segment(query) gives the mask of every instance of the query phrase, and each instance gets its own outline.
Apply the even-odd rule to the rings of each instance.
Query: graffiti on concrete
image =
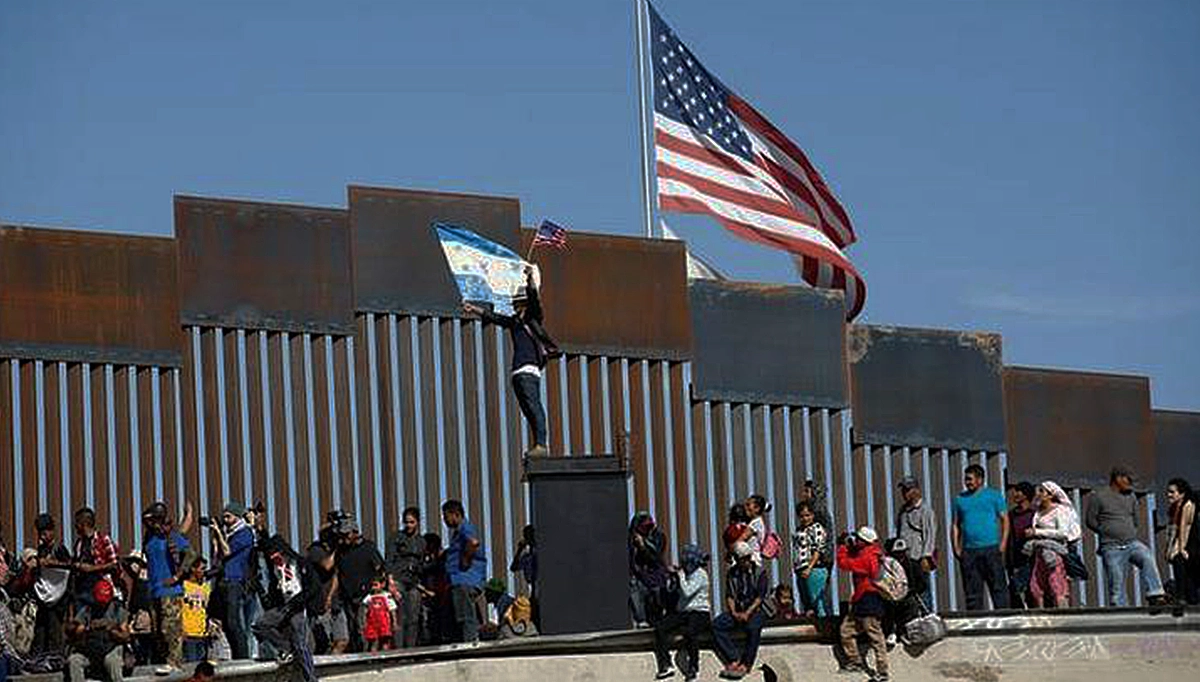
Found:
[[[1012,639],[979,641],[967,646],[975,651],[970,659],[987,664],[1031,662],[1086,661],[1109,660],[1113,656],[1099,636],[1089,635],[1046,637],[1033,637],[1021,635]]]
[[[975,618],[962,618],[947,621],[947,626],[950,631],[1001,630],[1038,629],[1052,627],[1053,621],[1048,615],[1012,615]]]

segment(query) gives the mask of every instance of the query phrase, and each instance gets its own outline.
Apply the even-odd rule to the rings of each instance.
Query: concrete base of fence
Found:
[[[890,652],[891,676],[894,680],[938,680],[976,682],[1034,679],[1087,682],[1129,682],[1131,677],[1142,680],[1195,680],[1200,666],[1200,610],[1167,612],[1155,615],[1143,610],[1127,610],[948,617],[949,637],[922,651],[907,651],[901,646]],[[377,653],[317,658],[317,668],[321,679],[385,682],[594,682],[654,679],[652,636],[649,631],[617,631]],[[772,681],[860,679],[838,675],[832,646],[821,642],[809,625],[767,628],[756,671],[746,679]],[[220,678],[249,682],[298,678],[272,663],[223,663],[217,670]],[[711,651],[702,651],[701,679],[716,679],[721,667]]]

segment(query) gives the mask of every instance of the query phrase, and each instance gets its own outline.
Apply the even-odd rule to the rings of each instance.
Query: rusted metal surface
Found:
[[[1156,475],[1153,428],[1151,420],[1149,380],[1145,377],[1017,367],[1006,367],[1004,371],[1005,419],[1008,436],[1010,478],[1052,478],[1065,487],[1106,485],[1110,468],[1118,464],[1132,467],[1139,477],[1138,487],[1152,485]]]
[[[1160,480],[1164,482],[1173,477],[1182,477],[1189,481],[1193,486],[1200,485],[1200,412],[1195,412],[1164,410],[1154,410],[1152,414],[1156,465]]]
[[[727,282],[693,281],[689,286],[694,342],[694,386],[698,399],[762,402],[838,408],[848,405],[844,311],[841,295],[800,287]]]
[[[183,324],[270,329],[297,332],[348,333],[353,331],[353,300],[347,211],[339,209],[316,208],[255,202],[179,196],[175,197],[175,224],[179,250],[179,277]]]
[[[849,328],[847,345],[850,367],[855,441],[862,443],[923,446],[995,451],[1004,449],[1005,438],[1001,381],[1002,355],[1000,334],[855,325]]]
[[[356,310],[363,312],[450,315],[459,311],[461,300],[432,227],[438,221],[470,229],[488,238],[515,249],[519,243],[520,207],[517,199],[424,191],[350,186],[349,191],[349,211],[353,244]]]
[[[174,243],[172,239],[11,226],[0,226],[0,345],[0,357],[170,365],[178,364],[180,338]]]
[[[692,342],[686,275],[686,254],[683,242],[572,232],[567,250],[539,248],[531,256],[542,272],[542,296],[547,328],[564,349],[576,353],[678,360],[690,357]],[[522,230],[522,254],[527,253],[533,230]]]

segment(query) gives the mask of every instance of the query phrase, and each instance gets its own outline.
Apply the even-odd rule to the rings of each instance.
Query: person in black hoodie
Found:
[[[511,316],[498,314],[471,303],[464,303],[463,308],[466,313],[477,315],[483,320],[506,328],[509,332],[513,348],[512,369],[512,384],[520,409],[534,434],[534,446],[525,454],[535,456],[544,456],[548,454],[547,423],[546,415],[541,399],[541,382],[543,370],[549,357],[556,357],[562,353],[543,327],[544,318],[532,266],[527,266],[525,296],[514,297],[513,304],[515,314]]]
[[[268,642],[279,653],[279,663],[284,664],[294,661],[298,663],[305,682],[317,681],[309,639],[308,616],[320,613],[324,597],[320,572],[332,571],[334,558],[322,545],[314,544],[310,549],[307,557],[302,559],[280,535],[275,535],[264,544],[263,551],[271,566],[274,574],[269,602],[276,605],[266,611],[253,626],[253,632],[260,640]]]

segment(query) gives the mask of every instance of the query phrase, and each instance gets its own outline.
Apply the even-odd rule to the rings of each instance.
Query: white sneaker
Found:
[[[666,668],[658,671],[655,677],[656,680],[662,680],[670,678],[675,676],[676,672],[675,667],[669,666]]]
[[[889,649],[893,648],[897,645],[898,639],[896,634],[892,633],[887,636],[886,641],[886,645]]]

